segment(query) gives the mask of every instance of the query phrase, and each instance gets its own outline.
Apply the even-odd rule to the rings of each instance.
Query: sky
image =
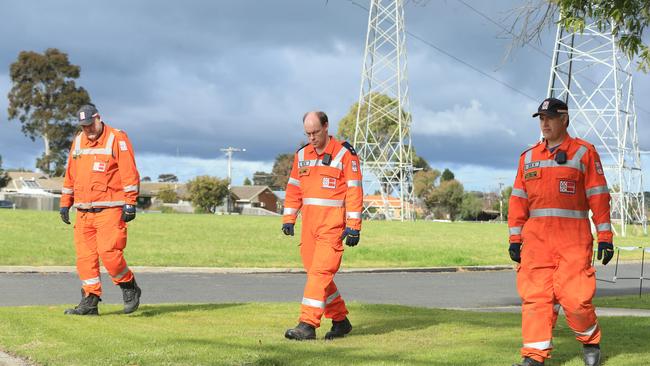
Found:
[[[42,140],[33,142],[23,135],[17,120],[8,121],[6,96],[11,87],[9,67],[22,49],[40,52],[55,47],[68,54],[71,62],[82,67],[77,84],[87,89],[106,123],[127,132],[133,143],[140,175],[154,178],[163,173],[176,174],[183,182],[200,174],[227,177],[227,161],[219,149],[231,146],[247,149],[233,155],[233,183],[238,184],[258,170],[270,171],[276,155],[293,152],[304,139],[301,117],[308,110],[324,110],[331,120],[330,133],[336,132],[337,124],[358,98],[368,17],[368,0],[185,1],[117,0],[111,2],[10,0],[0,2],[0,151],[4,168],[34,168],[35,158],[43,152]],[[501,27],[510,27],[512,9],[522,5],[522,1],[434,0],[405,2],[405,18],[409,92],[413,146],[435,169],[451,169],[468,190],[497,191],[499,183],[512,184],[519,154],[539,137],[538,123],[530,117],[546,94],[551,60],[531,47],[516,48],[508,54],[511,42]],[[650,151],[650,114],[642,102],[650,99],[650,75],[634,72],[637,105],[641,150]],[[535,47],[551,53],[556,29],[545,30]],[[645,155],[644,170],[648,172],[650,155]],[[650,178],[645,179],[646,190],[650,190]]]

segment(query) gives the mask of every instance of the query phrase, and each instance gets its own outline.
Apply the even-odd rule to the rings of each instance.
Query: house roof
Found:
[[[253,199],[259,195],[266,190],[270,190],[269,186],[231,186],[231,192],[236,195],[239,199],[243,200],[247,200],[249,201]]]
[[[4,189],[9,191],[25,189],[41,189],[50,192],[61,192],[64,178],[62,177],[55,177],[51,178],[42,173],[30,172],[13,172],[8,172],[10,179],[8,186]]]
[[[364,203],[374,203],[375,205],[378,203],[384,204],[384,200],[381,195],[367,195],[363,197]],[[385,201],[387,202],[390,207],[396,208],[400,208],[401,206],[401,201],[399,198],[391,197],[387,197]]]
[[[153,196],[157,195],[159,191],[170,188],[175,190],[177,194],[181,197],[187,197],[188,193],[186,184],[182,183],[164,182],[140,182],[140,195],[145,196]]]

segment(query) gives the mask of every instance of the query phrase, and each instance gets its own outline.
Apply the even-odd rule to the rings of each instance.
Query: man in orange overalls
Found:
[[[569,122],[568,107],[565,102],[554,98],[544,100],[533,117],[539,117],[543,140],[521,154],[518,170],[509,204],[508,222],[510,238],[509,254],[512,260],[518,262],[517,287],[522,300],[522,325],[523,345],[521,352],[523,359],[522,366],[540,366],[550,355],[552,344],[552,333],[560,307],[564,310],[569,327],[574,331],[577,340],[583,344],[583,357],[586,366],[600,365],[600,346],[601,332],[592,302],[596,287],[595,270],[592,266],[593,240],[588,215],[590,209],[598,238],[598,257],[605,266],[613,257],[613,249],[610,216],[610,196],[599,155],[593,145],[568,135],[567,129]]]
[[[101,259],[113,282],[122,289],[124,304],[124,314],[133,312],[138,309],[141,292],[131,271],[124,260],[123,253],[127,239],[127,222],[135,218],[136,211],[135,207],[139,189],[139,174],[136,167],[132,146],[125,132],[111,127],[103,123],[94,105],[83,105],[77,113],[82,130],[75,138],[72,144],[62,192],[60,214],[63,222],[70,225],[69,210],[73,205],[77,210],[77,217],[74,227],[74,237],[77,259],[77,270],[82,283],[82,298],[80,304],[74,308],[66,310],[64,314],[79,315],[98,315],[98,305],[102,291],[99,266],[99,259]]]
[[[307,277],[301,308],[301,315],[297,326],[286,331],[285,338],[300,340],[316,339],[315,329],[319,327],[323,315],[332,319],[332,329],[325,335],[325,339],[332,339],[345,336],[353,329],[347,317],[348,311],[333,279],[339,268],[343,252],[342,240],[347,237],[345,245],[354,246],[359,243],[363,202],[362,179],[359,160],[353,147],[348,142],[341,142],[328,135],[328,118],[324,112],[309,112],[303,116],[303,124],[309,143],[297,151],[286,190],[282,230],[285,235],[294,235],[294,227],[299,209],[302,214],[302,229],[300,251]]]

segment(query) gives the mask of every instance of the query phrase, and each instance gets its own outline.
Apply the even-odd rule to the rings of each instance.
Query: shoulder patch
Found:
[[[346,148],[353,156],[355,156],[357,155],[356,151],[352,145],[346,141],[345,140],[342,144],[342,146]]]
[[[297,148],[296,153],[303,149],[309,145],[309,143],[305,144],[298,149]]]
[[[531,150],[536,147],[539,146],[542,141],[538,141],[536,144],[524,150],[520,155],[521,156],[522,156],[527,152],[530,150]]]

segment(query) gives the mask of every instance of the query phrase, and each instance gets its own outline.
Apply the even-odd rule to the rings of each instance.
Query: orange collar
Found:
[[[336,143],[336,141],[333,136],[329,135],[330,140],[328,144],[324,150],[322,154],[319,155],[313,145],[309,144],[309,148],[312,152],[318,156],[325,155],[323,154],[328,154],[333,155],[334,150]]]
[[[107,126],[106,124],[102,122],[102,132],[100,136],[95,140],[94,141],[90,141],[82,131],[82,133],[84,137],[85,142],[84,146],[92,146],[90,147],[96,146],[100,144],[103,144],[106,139],[107,133]]]
[[[574,139],[567,133],[567,134],[564,140],[555,148],[551,154],[551,155],[558,151],[559,150],[568,151],[568,149]],[[549,151],[548,148],[548,144],[546,141],[545,143],[541,145],[543,146],[542,151]]]

